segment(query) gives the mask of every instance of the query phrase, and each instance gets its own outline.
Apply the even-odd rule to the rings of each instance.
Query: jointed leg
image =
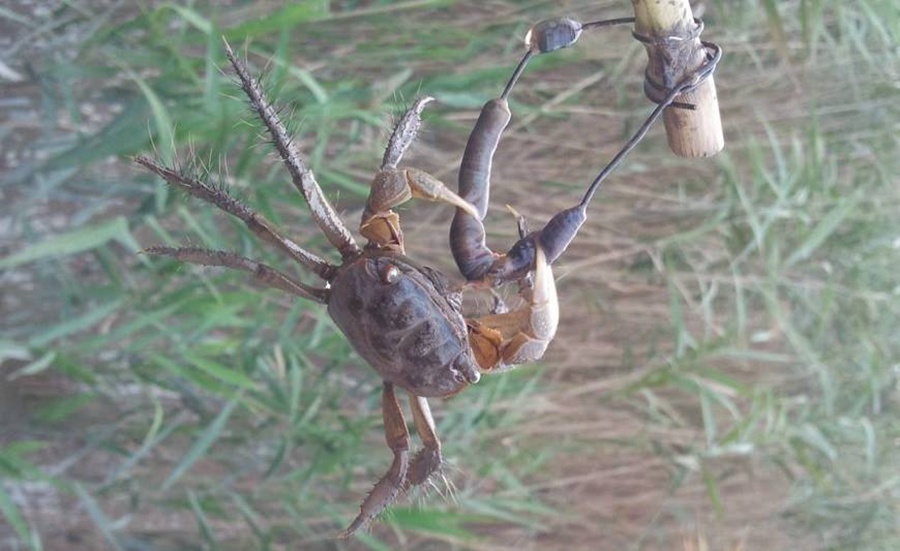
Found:
[[[385,152],[381,169],[373,180],[366,207],[361,220],[360,231],[369,241],[379,247],[394,247],[403,253],[403,239],[398,216],[392,209],[414,197],[431,201],[447,203],[473,215],[477,214],[474,207],[451,190],[442,182],[426,172],[415,168],[403,169],[396,168],[403,155],[415,139],[420,123],[420,115],[425,105],[434,98],[425,97],[418,100],[403,116],[393,131]]]
[[[419,169],[389,169],[380,171],[373,180],[368,200],[361,219],[360,230],[361,234],[379,247],[395,246],[403,252],[403,241],[398,214],[391,209],[413,198],[417,198],[449,204],[472,214],[476,213],[473,206],[461,198],[438,179]]]
[[[224,190],[213,187],[195,178],[187,177],[172,169],[161,165],[148,157],[138,156],[135,161],[161,177],[168,183],[192,196],[207,202],[242,220],[251,231],[260,238],[274,245],[324,279],[328,279],[336,268],[316,255],[304,249],[292,240],[280,234],[268,220],[229,195]]]
[[[426,398],[410,394],[410,401],[415,425],[419,436],[423,444],[423,448],[415,455],[409,467],[408,480],[408,486],[414,486],[424,483],[442,465],[441,444],[436,434],[434,421]]]
[[[176,248],[160,246],[155,246],[144,250],[148,254],[172,257],[182,262],[211,266],[220,266],[252,273],[256,282],[267,287],[278,289],[299,297],[322,303],[327,301],[329,290],[312,287],[295,280],[282,272],[265,264],[231,253],[224,251],[188,247]]]
[[[362,503],[359,515],[341,535],[341,537],[348,537],[364,526],[387,507],[396,497],[399,492],[405,485],[409,463],[408,451],[409,447],[409,436],[405,421],[394,391],[394,385],[386,381],[383,383],[382,402],[384,428],[387,443],[394,455],[391,466],[384,476],[377,482],[375,486]]]
[[[429,96],[422,96],[404,114],[393,130],[383,157],[381,170],[396,169],[406,151],[415,140],[421,123],[420,116],[426,105],[435,99]]]
[[[252,105],[271,134],[275,146],[290,174],[295,187],[301,192],[307,202],[313,217],[328,239],[340,252],[345,258],[360,251],[354,239],[323,194],[312,171],[305,165],[287,130],[281,122],[275,110],[265,97],[260,85],[250,74],[243,62],[236,57],[228,42],[225,43],[226,54],[241,82],[242,88],[249,98]]]

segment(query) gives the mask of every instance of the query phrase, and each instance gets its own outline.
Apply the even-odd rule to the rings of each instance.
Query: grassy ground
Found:
[[[0,8],[2,255],[0,413],[0,549],[895,549],[899,547],[898,299],[898,110],[900,13],[892,0],[706,3],[706,36],[726,48],[716,79],[728,146],[713,160],[685,161],[669,155],[658,127],[601,190],[583,231],[556,268],[563,313],[558,337],[542,363],[489,379],[449,401],[433,403],[449,466],[431,488],[402,501],[367,533],[345,543],[331,538],[353,516],[363,493],[389,464],[378,413],[379,382],[338,333],[322,308],[254,288],[240,274],[191,268],[137,254],[143,245],[183,242],[228,249],[287,268],[274,252],[254,241],[242,226],[197,202],[188,202],[127,162],[128,155],[153,152],[163,160],[200,158],[237,194],[314,250],[327,251],[226,71],[220,35],[240,46],[290,116],[299,146],[342,213],[355,224],[394,114],[420,92],[439,98],[408,161],[452,183],[468,130],[482,101],[497,94],[521,52],[519,39],[530,22],[561,12],[587,20],[629,14],[628,2],[310,2],[200,5],[83,0],[44,7],[14,1]],[[650,110],[640,91],[644,54],[625,29],[584,36],[578,48],[534,62],[515,94],[513,123],[497,156],[489,241],[501,250],[514,240],[515,227],[502,205],[510,203],[537,223],[570,204]],[[402,212],[411,256],[454,274],[447,249],[448,209],[415,202]]]

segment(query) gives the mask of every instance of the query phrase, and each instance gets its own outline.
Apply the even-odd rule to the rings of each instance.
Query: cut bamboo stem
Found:
[[[665,90],[673,88],[687,75],[703,65],[707,59],[706,49],[702,45],[688,0],[632,0],[635,14],[635,33],[651,40],[645,44],[648,56],[648,64],[644,91],[651,100],[658,101],[666,94]],[[664,120],[669,146],[675,154],[684,157],[706,157],[714,155],[724,147],[724,139],[714,80],[712,74],[693,90],[679,96],[675,101],[679,104],[692,105],[693,110],[674,105],[665,109]]]

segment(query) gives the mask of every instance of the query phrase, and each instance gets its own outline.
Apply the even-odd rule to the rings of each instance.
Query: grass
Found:
[[[657,128],[600,192],[583,231],[556,268],[563,310],[560,333],[541,365],[490,378],[452,400],[433,404],[449,465],[434,487],[397,504],[370,532],[346,543],[330,539],[354,514],[360,497],[388,465],[378,414],[379,380],[354,354],[322,309],[254,288],[239,274],[191,268],[139,254],[142,245],[187,243],[231,250],[285,267],[276,254],[254,241],[242,225],[197,202],[189,202],[130,165],[128,156],[151,152],[165,160],[197,159],[237,194],[313,250],[326,251],[224,67],[222,34],[244,53],[288,114],[296,139],[320,181],[352,224],[357,217],[392,118],[419,92],[439,98],[408,161],[450,182],[478,106],[498,92],[521,51],[518,39],[529,23],[560,11],[556,3],[300,2],[287,6],[117,5],[107,10],[88,0],[37,13],[0,8],[3,25],[22,25],[0,58],[23,78],[3,85],[4,215],[2,378],[0,382],[0,542],[12,549],[102,548],[501,549],[516,547],[583,549],[897,549],[898,321],[897,58],[900,15],[891,1],[710,2],[705,36],[722,44],[727,55],[716,77],[728,145],[715,161],[688,162],[669,155]],[[643,50],[624,31],[607,31],[531,66],[513,101],[515,118],[497,159],[489,238],[497,249],[512,241],[515,228],[501,207],[508,202],[537,222],[569,204],[650,108],[640,95]],[[454,274],[446,249],[447,209],[417,202],[402,212],[412,256]],[[628,3],[574,2],[562,10],[584,19],[625,14]]]

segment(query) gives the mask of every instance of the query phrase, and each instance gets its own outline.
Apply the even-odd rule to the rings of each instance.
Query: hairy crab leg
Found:
[[[144,250],[147,254],[170,257],[182,262],[210,266],[216,266],[245,271],[252,274],[256,282],[264,286],[281,290],[298,297],[321,303],[327,303],[329,291],[325,289],[312,287],[296,280],[278,270],[267,265],[230,252],[190,247],[181,247],[177,248],[161,246],[153,246]]]
[[[242,88],[272,137],[275,147],[291,175],[294,184],[304,197],[316,222],[332,245],[346,258],[357,254],[360,250],[351,234],[324,195],[312,172],[304,163],[290,135],[278,116],[276,111],[266,98],[257,80],[252,77],[243,62],[237,58],[227,40],[225,46],[226,54],[241,82]]]
[[[403,253],[403,238],[398,214],[391,209],[414,197],[431,201],[443,202],[464,210],[475,215],[474,207],[451,190],[442,182],[426,172],[415,168],[401,169],[397,167],[403,155],[414,141],[421,122],[420,115],[426,104],[434,100],[428,96],[418,99],[411,108],[407,110],[394,129],[385,152],[381,168],[372,181],[370,193],[360,222],[360,233],[378,248],[393,248]]]
[[[248,228],[261,239],[274,245],[322,278],[328,280],[335,271],[335,267],[314,254],[304,249],[291,239],[281,235],[267,219],[231,196],[224,190],[210,185],[195,178],[188,177],[172,169],[161,165],[146,156],[138,156],[133,160],[164,179],[168,183],[192,196],[207,202],[243,221]]]
[[[417,99],[411,107],[405,111],[393,130],[384,153],[380,170],[396,169],[405,153],[415,140],[421,125],[421,114],[427,104],[433,102],[434,98],[430,96],[424,96]]]
[[[386,441],[393,454],[393,460],[390,468],[370,492],[361,505],[359,514],[343,533],[339,535],[343,538],[347,538],[364,526],[387,507],[396,497],[401,489],[405,486],[409,464],[409,436],[405,420],[395,394],[394,385],[384,380],[382,394],[382,405],[383,419]]]
[[[423,448],[416,453],[410,464],[408,476],[408,486],[414,486],[424,483],[433,473],[439,469],[442,463],[441,444],[436,434],[435,424],[426,398],[410,394],[409,396],[415,425],[419,436],[423,444]]]

